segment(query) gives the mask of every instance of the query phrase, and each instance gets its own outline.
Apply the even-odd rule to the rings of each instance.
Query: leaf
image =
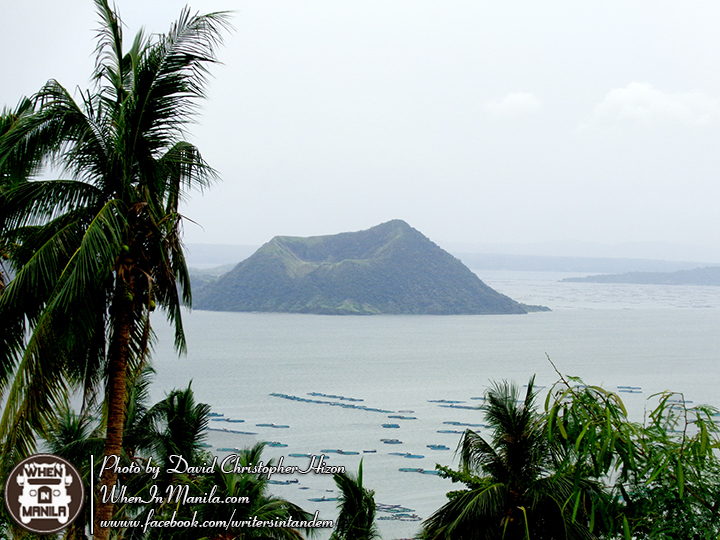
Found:
[[[679,459],[676,471],[677,471],[678,490],[678,494],[681,499],[684,493],[684,478],[682,462]]]
[[[562,421],[558,421],[557,424],[562,436],[567,440],[568,439],[568,435],[566,430],[564,426]]]
[[[581,442],[587,431],[590,426],[590,422],[586,423],[577,440],[575,446],[575,451],[578,452],[580,447]]]
[[[607,431],[605,435],[608,436],[612,437],[614,435],[613,432],[611,418],[610,413],[610,409],[606,407],[605,411],[606,421],[606,425]]]
[[[576,500],[574,506],[572,517],[572,523],[576,522],[576,518],[578,510],[580,505],[581,499],[581,494],[579,491],[576,496]]]
[[[520,508],[523,514],[525,527],[526,539],[530,540],[529,526],[527,512],[525,508],[521,506]]]
[[[613,394],[614,398],[617,402],[618,405],[622,411],[624,416],[627,417],[628,415],[627,410],[621,398],[617,394]]]
[[[650,477],[645,483],[645,485],[648,485],[653,482],[662,471],[665,467],[670,458],[666,457],[659,467],[657,467],[653,472]]]
[[[700,430],[700,440],[701,438],[700,450],[701,454],[705,454],[708,446],[708,436],[706,424],[702,423]]]

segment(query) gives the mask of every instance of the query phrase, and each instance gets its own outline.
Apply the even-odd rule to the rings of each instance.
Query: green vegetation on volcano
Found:
[[[275,237],[225,275],[199,289],[194,295],[194,306],[198,309],[221,311],[285,312],[327,314],[489,314],[526,313],[534,308],[519,303],[485,285],[478,277],[458,260],[402,220],[393,220],[363,231],[305,238],[285,236]]]

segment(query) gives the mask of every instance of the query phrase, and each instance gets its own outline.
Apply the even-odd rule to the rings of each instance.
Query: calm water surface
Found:
[[[482,423],[480,411],[449,407],[434,400],[458,401],[460,406],[476,406],[491,381],[507,379],[522,385],[535,373],[539,384],[550,387],[558,378],[547,356],[563,372],[616,391],[618,385],[641,386],[643,394],[622,394],[633,418],[639,421],[652,393],[670,389],[683,392],[688,400],[720,406],[717,384],[720,379],[720,287],[672,287],[571,283],[558,283],[558,279],[575,274],[514,272],[482,272],[481,277],[489,285],[519,301],[550,306],[554,311],[520,316],[401,316],[342,317],[309,315],[225,313],[196,311],[184,317],[189,346],[188,356],[178,359],[172,350],[171,330],[157,327],[155,400],[174,387],[186,387],[190,380],[198,400],[211,404],[213,410],[244,423],[211,422],[211,427],[253,432],[252,436],[211,430],[209,440],[218,454],[217,447],[246,447],[257,441],[278,441],[288,447],[266,449],[265,455],[305,469],[308,459],[288,457],[289,453],[314,453],[329,449],[359,452],[355,455],[328,454],[327,464],[343,465],[355,473],[362,456],[366,486],[375,490],[378,503],[403,505],[424,519],[445,502],[444,494],[454,486],[449,482],[430,475],[398,471],[404,467],[433,470],[435,463],[450,464],[460,435],[437,431],[462,428],[445,422]],[[334,502],[312,502],[307,499],[335,496],[332,477],[309,474],[275,479],[297,478],[298,483],[273,486],[275,492],[330,520],[336,515]],[[328,401],[341,400],[309,396],[309,391],[364,400],[350,403],[389,411],[416,419],[388,419],[388,413],[288,400],[269,395],[275,393]],[[418,522],[379,521],[384,538],[411,537],[418,529]],[[398,438],[403,444],[384,445],[382,438]],[[428,444],[443,444],[453,450],[431,450]],[[409,452],[424,458],[406,458],[390,452]],[[258,423],[286,425],[290,428],[261,427]],[[382,423],[398,423],[400,428],[383,428]]]

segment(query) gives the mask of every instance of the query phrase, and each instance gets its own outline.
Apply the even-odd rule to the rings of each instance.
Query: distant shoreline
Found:
[[[572,277],[561,279],[562,282],[608,283],[645,284],[670,285],[720,286],[720,266],[697,268],[689,270],[682,270],[674,272],[630,272],[619,274],[611,274],[582,277]]]

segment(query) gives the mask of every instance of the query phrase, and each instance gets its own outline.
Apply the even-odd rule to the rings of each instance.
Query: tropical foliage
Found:
[[[717,410],[706,406],[690,407],[681,394],[666,392],[650,397],[657,403],[641,424],[629,421],[625,406],[617,394],[596,386],[587,386],[578,379],[562,378],[548,394],[546,405],[548,429],[551,440],[565,448],[565,458],[558,466],[563,471],[574,471],[575,476],[595,478],[604,486],[603,497],[594,499],[589,510],[595,517],[596,530],[608,537],[647,539],[663,538],[716,539],[720,534],[720,472]]]
[[[662,539],[669,538],[708,539],[720,536],[720,466],[715,409],[703,406],[689,407],[681,394],[663,393],[650,398],[658,401],[643,423],[632,422],[619,395],[597,386],[587,386],[578,379],[564,377],[549,390],[543,411],[537,411],[532,379],[522,401],[517,388],[506,382],[496,384],[488,391],[483,409],[493,433],[489,440],[468,429],[459,444],[460,469],[438,466],[442,475],[467,487],[448,494],[449,501],[423,524],[423,537],[436,539],[491,538],[541,538]]]
[[[38,164],[31,151],[26,151],[21,158],[17,155],[21,152],[13,152],[0,162],[0,202],[8,191],[27,179],[33,172]],[[32,113],[32,103],[26,98],[21,100],[17,107],[13,110],[5,108],[0,112],[0,138],[4,137],[20,120],[23,116]],[[15,242],[4,234],[0,234],[0,295],[10,278],[10,267],[8,263]]]
[[[207,521],[226,522],[232,514],[235,523],[245,520],[308,521],[313,517],[298,506],[270,493],[267,477],[259,474],[239,473],[223,473],[213,462],[213,456],[202,447],[207,431],[209,405],[196,402],[191,387],[173,390],[151,407],[147,402],[151,371],[145,370],[137,385],[139,391],[131,395],[129,407],[134,413],[128,415],[125,440],[126,447],[120,462],[122,468],[134,464],[141,472],[118,474],[116,497],[122,492],[126,498],[136,498],[134,502],[122,502],[116,505],[114,518],[118,520],[135,521],[136,525],[112,531],[112,537],[131,539],[271,538],[282,540],[300,540],[305,536],[294,527],[243,527],[155,528],[144,530],[142,526],[148,518],[157,521],[174,519],[178,521],[195,519],[202,523]],[[99,414],[77,413],[66,405],[58,414],[43,441],[46,450],[67,459],[77,467],[88,486],[90,473],[88,456],[94,455],[96,465],[95,476],[99,476],[104,444]],[[90,494],[86,493],[88,498],[82,513],[74,523],[57,536],[66,540],[85,539],[86,528],[90,526],[89,501]],[[237,451],[239,466],[250,466],[264,461],[262,455],[264,443],[259,443],[253,447]],[[167,473],[167,469],[179,465],[170,456],[182,456],[189,467],[209,469],[200,473]],[[179,504],[176,498],[167,498],[162,502],[153,499],[153,494],[166,497],[168,485],[180,496],[197,497],[199,502]],[[223,500],[235,496],[237,504],[220,504],[201,501],[209,492]],[[148,464],[161,467],[158,477],[146,472]],[[8,527],[16,538],[25,534],[19,529]],[[266,463],[272,467],[273,459]]]
[[[218,487],[217,494],[224,498],[232,496],[240,499],[246,496],[249,502],[232,505],[198,505],[198,519],[212,521],[225,521],[232,512],[233,521],[251,520],[256,516],[258,520],[267,521],[273,520],[280,521],[291,520],[299,522],[311,520],[313,516],[295,504],[270,493],[268,478],[261,474],[235,473],[224,473],[217,466],[213,472],[205,478],[205,488],[208,492],[213,485]],[[239,527],[230,527],[230,538],[266,538],[280,540],[301,540],[303,537],[297,529],[286,527],[271,527],[267,526],[243,529]],[[259,443],[254,446],[238,452],[236,465],[247,467],[263,462],[262,453],[265,443]],[[225,538],[228,532],[223,528],[210,529],[200,534],[212,538]],[[274,466],[274,460],[269,460],[265,463],[269,466]],[[305,530],[307,534],[313,530]]]
[[[149,517],[153,520],[196,520],[200,523],[216,522],[218,526],[189,529],[180,527],[166,529],[133,527],[121,532],[126,539],[180,539],[271,538],[281,540],[299,540],[304,537],[293,527],[243,527],[239,525],[223,525],[232,517],[232,523],[239,524],[242,520],[308,521],[313,517],[298,506],[270,493],[267,477],[260,474],[223,472],[202,445],[206,436],[208,404],[195,404],[193,391],[189,387],[184,390],[173,390],[164,399],[145,411],[128,430],[128,438],[137,442],[133,460],[144,471],[148,463],[160,467],[161,474],[156,478],[147,473],[125,475],[118,480],[126,486],[129,494],[140,497],[145,502],[125,505],[117,509],[116,518],[131,520],[144,524]],[[258,443],[254,447],[237,450],[237,465],[248,467],[264,462],[262,455],[264,443]],[[176,497],[165,497],[169,486],[179,495],[186,493],[190,500],[196,497],[198,502],[179,504]],[[210,494],[225,502],[234,496],[236,503],[202,502]],[[153,493],[166,498],[161,502],[153,502]],[[183,465],[172,456],[182,456]],[[273,466],[273,460],[267,460],[267,466]],[[201,469],[203,472],[186,472]],[[186,464],[188,471],[182,472]],[[177,472],[167,473],[174,468]]]
[[[493,431],[489,441],[468,428],[459,446],[461,470],[457,471],[441,467],[446,476],[466,484],[468,489],[450,494],[450,500],[424,523],[423,537],[434,539],[493,539],[498,538],[521,539],[592,538],[588,528],[588,517],[583,512],[584,506],[567,504],[576,492],[583,500],[588,499],[597,487],[585,478],[575,484],[571,475],[560,473],[556,465],[561,458],[560,448],[549,440],[543,416],[536,412],[534,382],[531,378],[524,399],[520,400],[518,387],[506,382],[495,384],[487,393],[484,409],[486,421]]]
[[[363,464],[361,459],[357,476],[353,476],[344,472],[334,474],[334,480],[340,492],[338,499],[339,514],[331,540],[372,540],[380,536],[375,523],[376,507],[373,491],[366,489],[363,485]]]
[[[167,34],[147,36],[141,31],[126,49],[121,19],[105,0],[95,0],[100,22],[93,90],[82,93],[78,102],[58,81],[50,80],[18,113],[6,114],[0,146],[0,171],[3,181],[0,215],[1,244],[16,274],[0,295],[0,388],[10,387],[1,426],[4,461],[8,465],[35,450],[35,434],[45,434],[55,412],[70,389],[82,388],[86,406],[100,393],[105,403],[105,453],[121,455],[128,380],[146,361],[151,336],[150,313],[160,306],[175,325],[175,343],[180,352],[186,348],[179,307],[191,299],[189,281],[180,241],[181,221],[177,206],[187,189],[206,187],[215,175],[194,146],[183,140],[184,128],[193,118],[197,99],[204,96],[208,65],[216,61],[215,50],[227,25],[227,14],[192,15],[186,8]],[[29,180],[41,164],[53,163],[65,176],[56,180]],[[98,519],[109,519],[113,506],[100,505]],[[104,485],[115,482],[111,472],[101,478]]]

